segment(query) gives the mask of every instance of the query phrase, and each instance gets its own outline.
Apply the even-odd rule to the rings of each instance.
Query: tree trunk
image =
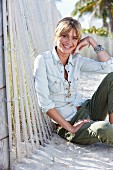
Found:
[[[109,27],[109,32],[112,33],[113,33],[113,15],[112,10],[110,5],[108,8],[109,14],[108,12],[109,21],[110,29]]]

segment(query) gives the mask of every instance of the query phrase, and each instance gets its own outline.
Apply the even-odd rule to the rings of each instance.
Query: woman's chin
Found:
[[[74,51],[70,50],[63,50],[62,52],[66,54],[70,54]]]

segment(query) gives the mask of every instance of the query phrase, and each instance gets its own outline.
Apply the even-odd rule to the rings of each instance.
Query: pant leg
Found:
[[[74,135],[72,137],[70,141],[74,143],[87,145],[90,144],[98,143],[99,142],[104,143],[108,145],[112,145],[113,147],[113,124],[112,126],[109,122],[101,121],[92,122],[94,121],[90,122],[86,124]]]
[[[87,104],[87,109],[89,110],[89,114],[92,120],[105,120],[106,117],[108,113],[113,113],[113,72],[110,73],[105,77],[100,85],[92,97]]]
[[[73,124],[79,120],[90,118],[87,109],[86,111],[86,106],[87,102],[86,101],[80,109],[79,109],[75,115],[71,120],[70,122],[69,120],[70,124],[75,125]],[[72,134],[60,126],[57,130],[58,135],[62,138],[67,139],[65,140],[70,140],[72,138]]]
[[[77,144],[81,144],[85,145],[92,144],[100,142],[105,143],[109,145],[113,145],[113,125],[104,121],[92,121],[88,123],[87,123],[81,127],[81,129],[76,132],[77,133],[73,134],[69,132],[63,128],[61,127],[57,129],[57,132],[59,136],[69,141]],[[72,124],[80,119],[89,118],[89,115],[87,110],[84,105],[84,107],[82,107],[72,119],[70,122]]]

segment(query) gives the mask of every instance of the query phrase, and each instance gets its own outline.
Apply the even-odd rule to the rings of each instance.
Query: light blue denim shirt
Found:
[[[45,114],[49,109],[56,108],[63,117],[68,121],[74,116],[77,111],[76,107],[81,105],[84,102],[81,95],[77,93],[78,84],[79,84],[80,75],[81,71],[87,71],[105,73],[113,72],[113,60],[112,56],[107,62],[99,62],[89,58],[83,57],[79,54],[74,55],[74,56],[70,54],[69,58],[68,63],[65,67],[66,70],[68,74],[68,82],[64,77],[64,67],[59,58],[56,52],[55,47],[52,51],[48,51],[41,54],[37,56],[36,60],[35,58],[34,69],[35,84],[36,92],[38,97],[39,105],[42,109]],[[69,89],[69,85],[70,87],[70,92]]]

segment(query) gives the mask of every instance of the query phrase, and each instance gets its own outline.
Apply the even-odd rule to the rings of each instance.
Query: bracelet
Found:
[[[105,50],[104,49],[102,46],[102,45],[97,45],[94,49],[95,52],[98,53]]]

